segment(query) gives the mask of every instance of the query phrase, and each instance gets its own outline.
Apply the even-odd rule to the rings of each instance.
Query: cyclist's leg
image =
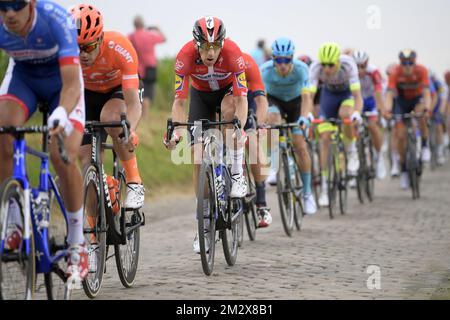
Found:
[[[36,108],[37,99],[34,93],[30,88],[26,77],[15,70],[14,63],[11,59],[0,89],[0,126],[22,126],[30,116],[35,112]],[[13,137],[9,135],[0,135],[0,143],[2,147],[0,149],[0,183],[13,174]]]
[[[279,141],[272,139],[275,137],[274,133],[275,131],[271,130],[268,135],[267,139],[268,143],[268,156],[270,159],[270,172],[268,177],[267,182],[272,185],[276,184],[276,175],[278,171],[279,165],[278,153],[279,147]],[[273,126],[276,125],[281,125],[283,117],[279,106],[281,103],[281,101],[269,95],[267,96],[269,104],[268,113],[268,124]]]
[[[357,139],[355,130],[353,124],[344,124],[343,128],[344,138],[344,143],[346,146],[346,150],[348,157],[348,162],[347,164],[348,170],[352,176],[356,176],[359,168],[359,159],[357,149],[356,141]],[[341,97],[342,101],[339,110],[339,116],[342,120],[349,119],[354,111],[354,106],[355,102],[350,92],[346,94],[342,94]],[[355,186],[357,181],[353,180],[350,182],[351,186]]]
[[[426,115],[418,119],[419,128],[421,136],[423,157],[425,161],[429,161],[431,157],[429,147],[428,139],[429,135],[428,122],[428,115]],[[421,113],[425,111],[425,106],[422,98],[420,97],[413,100],[414,104],[413,108],[416,113]]]
[[[247,182],[243,174],[244,146],[245,141],[244,137],[237,137],[234,139],[230,136],[233,132],[233,126],[225,126],[225,132],[224,136],[228,153],[230,156],[232,161],[231,166],[232,184],[231,197],[236,198],[240,198],[244,197],[247,191]],[[231,121],[236,116],[238,117],[244,127],[247,119],[248,109],[247,101],[245,97],[233,97],[230,91],[223,99],[221,105],[222,116],[224,121]],[[238,108],[236,99],[245,99],[245,106]]]

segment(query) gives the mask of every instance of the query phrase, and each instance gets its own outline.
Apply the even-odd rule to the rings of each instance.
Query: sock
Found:
[[[401,164],[401,171],[403,172],[407,172],[406,163],[407,162]]]
[[[76,212],[67,212],[68,216],[68,232],[67,241],[70,245],[74,245],[83,244],[85,241],[83,233],[83,207],[82,207]]]
[[[132,159],[124,161],[122,161],[122,165],[124,169],[126,178],[126,183],[134,183],[141,184],[142,182],[139,172],[137,164],[137,159],[135,155]]]
[[[237,174],[242,175],[243,173],[243,165],[244,149],[242,148],[238,150],[229,149],[229,153],[231,158],[232,163],[231,170],[231,174],[233,175]]]
[[[256,182],[256,205],[259,207],[266,207],[267,205],[266,201],[265,182]]]
[[[302,172],[301,174],[301,178],[303,183],[303,187],[304,195],[310,195],[311,193],[311,181],[312,179],[311,172]]]

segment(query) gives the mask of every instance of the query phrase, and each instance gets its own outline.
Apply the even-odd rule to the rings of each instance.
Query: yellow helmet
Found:
[[[329,42],[322,45],[319,50],[319,62],[323,64],[336,64],[339,62],[341,54],[340,46],[338,44]]]

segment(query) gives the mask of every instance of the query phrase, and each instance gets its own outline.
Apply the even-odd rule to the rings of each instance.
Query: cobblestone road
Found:
[[[273,211],[274,223],[268,230],[258,230],[256,242],[248,242],[247,233],[243,247],[239,250],[237,264],[233,267],[227,267],[219,242],[213,276],[208,277],[203,274],[199,255],[193,253],[192,244],[196,228],[193,198],[185,196],[175,199],[149,203],[146,209],[147,225],[142,229],[140,262],[135,286],[131,289],[123,288],[116,272],[114,258],[107,262],[107,273],[99,299],[428,299],[438,292],[450,295],[449,281],[450,277],[450,165],[445,166],[434,172],[426,171],[422,184],[422,198],[417,201],[412,201],[410,192],[401,191],[398,180],[377,181],[375,202],[361,206],[356,198],[356,191],[350,192],[348,214],[330,221],[327,210],[322,209],[316,216],[305,217],[302,231],[289,238],[284,234],[274,189],[269,189],[268,199]],[[368,289],[367,282],[371,265],[379,266],[381,289]],[[80,292],[74,296],[85,299],[84,293]]]

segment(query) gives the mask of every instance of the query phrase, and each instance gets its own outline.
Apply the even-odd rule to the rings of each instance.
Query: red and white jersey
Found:
[[[188,97],[189,83],[189,78],[192,78],[192,86],[199,91],[211,92],[220,90],[231,84],[233,85],[233,96],[246,96],[248,91],[245,70],[246,65],[241,50],[232,40],[226,39],[222,48],[218,59],[215,65],[211,67],[204,66],[199,53],[193,41],[189,41],[180,51],[177,56],[175,66],[175,99],[185,99]]]
[[[383,92],[383,79],[380,70],[372,65],[368,65],[365,71],[365,75],[361,76],[360,74],[361,91],[364,99],[375,96],[375,92]]]

